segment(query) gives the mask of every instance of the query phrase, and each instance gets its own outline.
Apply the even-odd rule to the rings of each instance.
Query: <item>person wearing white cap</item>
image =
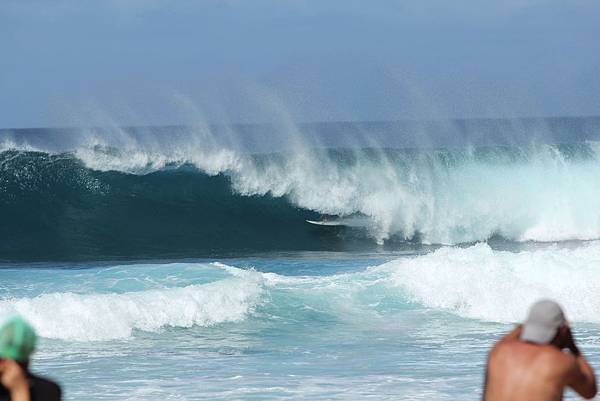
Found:
[[[560,306],[552,300],[540,300],[532,306],[525,322],[517,327],[494,346],[489,354],[485,379],[483,399],[487,401],[554,400],[562,400],[565,387],[569,387],[586,399],[592,399],[597,393],[595,373],[576,345],[568,323]]]

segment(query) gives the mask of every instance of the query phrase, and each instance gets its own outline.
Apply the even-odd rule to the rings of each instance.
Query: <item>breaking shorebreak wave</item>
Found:
[[[506,323],[521,321],[526,311],[523,307],[542,297],[550,297],[559,301],[569,312],[570,321],[600,324],[598,312],[600,305],[595,285],[600,279],[600,246],[599,242],[591,242],[574,249],[551,247],[545,249],[516,253],[494,250],[482,243],[466,248],[446,247],[425,255],[401,258],[356,272],[327,275],[288,276],[237,268],[219,263],[159,265],[151,269],[164,269],[165,280],[140,280],[156,287],[131,291],[123,288],[107,290],[107,283],[114,283],[121,273],[103,270],[107,277],[102,282],[96,282],[97,290],[82,290],[80,283],[100,277],[96,271],[82,272],[77,275],[79,292],[57,292],[12,296],[0,300],[0,317],[17,312],[30,320],[44,337],[81,341],[93,341],[129,338],[143,332],[159,332],[168,328],[185,328],[243,324],[255,327],[272,324],[282,327],[310,326],[318,322],[374,328],[403,320],[407,309],[423,306],[434,313],[449,313],[461,318]],[[149,274],[148,267],[140,266],[134,270],[125,266],[131,281],[137,276]],[[166,285],[174,275],[184,282],[176,286]]]

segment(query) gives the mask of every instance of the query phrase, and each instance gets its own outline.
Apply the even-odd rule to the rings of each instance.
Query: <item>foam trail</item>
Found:
[[[132,336],[133,330],[140,330],[154,332],[166,326],[180,327],[207,326],[228,322],[237,322],[246,318],[260,301],[262,289],[261,278],[257,273],[248,272],[242,276],[201,285],[191,285],[186,287],[115,294],[91,294],[57,293],[46,294],[33,298],[4,299],[0,301],[0,316],[4,317],[13,314],[20,314],[32,323],[41,336],[66,340],[89,341],[120,339]]]

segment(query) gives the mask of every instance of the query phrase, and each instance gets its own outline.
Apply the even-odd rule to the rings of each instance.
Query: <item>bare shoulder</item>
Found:
[[[510,352],[515,349],[520,347],[522,343],[521,341],[513,339],[502,339],[494,345],[490,351],[490,357],[494,356],[498,354],[502,354],[506,352]]]
[[[540,357],[545,365],[552,368],[551,370],[564,376],[569,376],[575,372],[578,368],[576,358],[569,352],[565,352],[552,346],[545,346],[540,354]]]
[[[488,357],[489,364],[502,363],[506,363],[503,361],[511,361],[512,364],[517,359],[519,359],[529,352],[527,344],[515,339],[502,339],[495,344],[490,351]]]
[[[552,366],[565,371],[572,369],[576,366],[575,359],[572,354],[566,353],[551,345],[536,345],[518,340],[514,339],[507,339],[498,342],[492,349],[490,353],[490,358],[497,356],[499,357],[503,355],[519,359],[523,358],[531,360],[535,360],[539,361],[545,365]]]
[[[571,367],[576,365],[576,358],[569,352],[564,351],[557,348],[553,346],[545,346],[545,355],[549,358],[553,359],[555,363],[559,363],[564,366]]]

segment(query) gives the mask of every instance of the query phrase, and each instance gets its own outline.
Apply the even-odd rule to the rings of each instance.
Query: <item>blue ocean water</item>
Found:
[[[483,243],[468,247],[443,247],[434,252],[395,255],[351,254],[302,254],[265,256],[252,258],[168,263],[89,264],[54,267],[50,264],[6,267],[0,270],[0,314],[21,313],[33,323],[43,338],[34,359],[34,369],[60,379],[66,390],[67,399],[224,399],[436,399],[479,399],[486,355],[493,342],[524,316],[527,306],[540,296],[551,296],[563,302],[582,348],[593,364],[600,365],[600,301],[596,294],[600,276],[600,242],[589,242],[570,247],[549,246],[516,252],[496,250]]]
[[[18,312],[32,323],[42,338],[32,368],[62,382],[68,400],[193,400],[197,399],[446,400],[480,398],[486,354],[494,341],[525,317],[529,304],[544,296],[561,301],[584,353],[600,367],[600,194],[600,121],[593,118],[566,119],[405,124],[323,124],[278,131],[273,127],[237,127],[239,131],[200,127],[0,131],[0,319]],[[343,225],[322,228],[305,222],[323,217]]]

